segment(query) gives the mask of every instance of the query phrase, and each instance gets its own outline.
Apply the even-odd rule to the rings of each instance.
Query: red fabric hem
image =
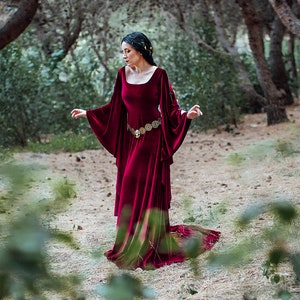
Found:
[[[200,240],[199,255],[211,249],[219,240],[221,232],[213,230],[205,229],[199,226],[176,225],[170,227],[170,232],[175,241],[177,242],[179,246],[176,251],[171,251],[168,253],[163,253],[157,254],[153,248],[149,249],[148,253],[142,257],[137,255],[138,258],[136,262],[128,265],[120,258],[120,254],[115,251],[114,248],[106,252],[105,255],[108,260],[116,264],[118,268],[123,269],[128,269],[133,270],[139,268],[145,270],[156,269],[168,265],[175,263],[180,263],[185,261],[189,259],[190,257],[184,253],[184,248],[183,246],[185,241],[192,237],[195,237]]]

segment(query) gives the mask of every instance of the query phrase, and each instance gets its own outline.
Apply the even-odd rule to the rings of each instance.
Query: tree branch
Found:
[[[66,30],[64,36],[63,46],[64,50],[66,56],[70,49],[77,40],[81,32],[82,26],[82,24],[84,20],[84,18],[81,12],[81,10],[78,10],[77,13],[78,13],[76,17],[73,25],[71,29],[72,30]]]
[[[19,35],[23,33],[24,30],[28,27],[32,20],[37,10],[38,6],[38,0],[24,0],[20,2],[19,7],[17,11],[13,14],[6,24],[0,29],[0,49],[2,49],[6,46],[11,42],[18,38]]]

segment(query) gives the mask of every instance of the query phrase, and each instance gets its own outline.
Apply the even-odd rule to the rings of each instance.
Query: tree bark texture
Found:
[[[292,82],[296,82],[297,80],[298,75],[297,66],[295,55],[295,36],[291,33],[290,32],[288,43],[288,56],[287,54],[288,59],[287,63],[289,76],[292,81]],[[297,90],[292,92],[296,93],[296,98],[298,95],[298,94]]]
[[[289,105],[293,103],[293,99],[291,91],[289,87],[287,75],[283,58],[282,47],[282,43],[285,31],[285,28],[278,16],[275,16],[272,26],[271,34],[270,49],[270,66],[272,75],[272,79],[278,90],[286,91],[285,92],[286,95],[284,104]]]
[[[267,100],[266,113],[267,111],[267,121],[268,125],[271,125],[287,121],[287,117],[285,108],[284,103],[285,96],[285,92],[279,91],[272,80],[271,72],[270,70],[264,54],[264,48],[262,26],[258,17],[256,11],[254,4],[252,0],[237,0],[242,12],[248,31],[249,43],[256,66],[257,76],[262,89]]]
[[[284,0],[269,0],[270,3],[281,21],[289,31],[299,38],[300,38],[300,20],[295,16],[287,2]]]
[[[24,0],[20,1],[18,9],[11,17],[8,21],[0,30],[0,49],[2,49],[17,38],[30,24],[37,10],[38,6],[38,0]]]

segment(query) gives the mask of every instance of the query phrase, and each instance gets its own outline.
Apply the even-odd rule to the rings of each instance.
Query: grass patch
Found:
[[[262,161],[266,159],[277,159],[281,157],[285,158],[300,153],[300,151],[297,151],[294,145],[292,140],[266,140],[256,143],[238,152],[229,153],[229,154],[226,158],[227,163],[234,166],[239,166],[247,161]]]
[[[274,142],[273,140],[265,140],[260,142],[252,145],[245,149],[245,155],[251,160],[258,161],[262,161],[266,159],[266,158],[275,157],[276,155],[275,147]]]
[[[293,155],[294,154],[298,152],[294,149],[294,148],[293,144],[291,142],[287,141],[277,140],[275,143],[275,148],[276,152],[284,157],[288,157]]]
[[[238,153],[232,153],[227,156],[226,161],[231,165],[236,166],[240,166],[246,159],[247,158],[243,155]]]
[[[5,148],[1,146],[0,147],[0,161],[1,163],[9,161],[11,158],[12,160],[13,155],[11,149]]]
[[[271,156],[275,156],[276,152],[274,149],[274,141],[270,140],[266,140],[261,142],[260,142],[247,147],[247,148],[243,149],[239,152],[229,153],[229,154],[226,158],[227,163],[233,166],[239,166],[246,162],[247,161],[261,161]]]
[[[99,142],[93,134],[86,135],[82,135],[73,133],[65,133],[51,137],[44,142],[36,143],[29,142],[26,150],[36,153],[53,153],[62,151],[69,152],[73,153],[83,151],[89,149],[99,149],[101,146]]]

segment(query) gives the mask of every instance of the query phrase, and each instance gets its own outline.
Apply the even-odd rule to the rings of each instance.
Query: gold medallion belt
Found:
[[[155,120],[150,123],[145,124],[144,127],[140,127],[139,129],[133,129],[128,123],[127,126],[127,130],[128,130],[133,134],[135,138],[139,138],[140,136],[146,134],[144,133],[149,132],[153,129],[158,128],[161,124],[161,118],[160,118],[156,120]]]

